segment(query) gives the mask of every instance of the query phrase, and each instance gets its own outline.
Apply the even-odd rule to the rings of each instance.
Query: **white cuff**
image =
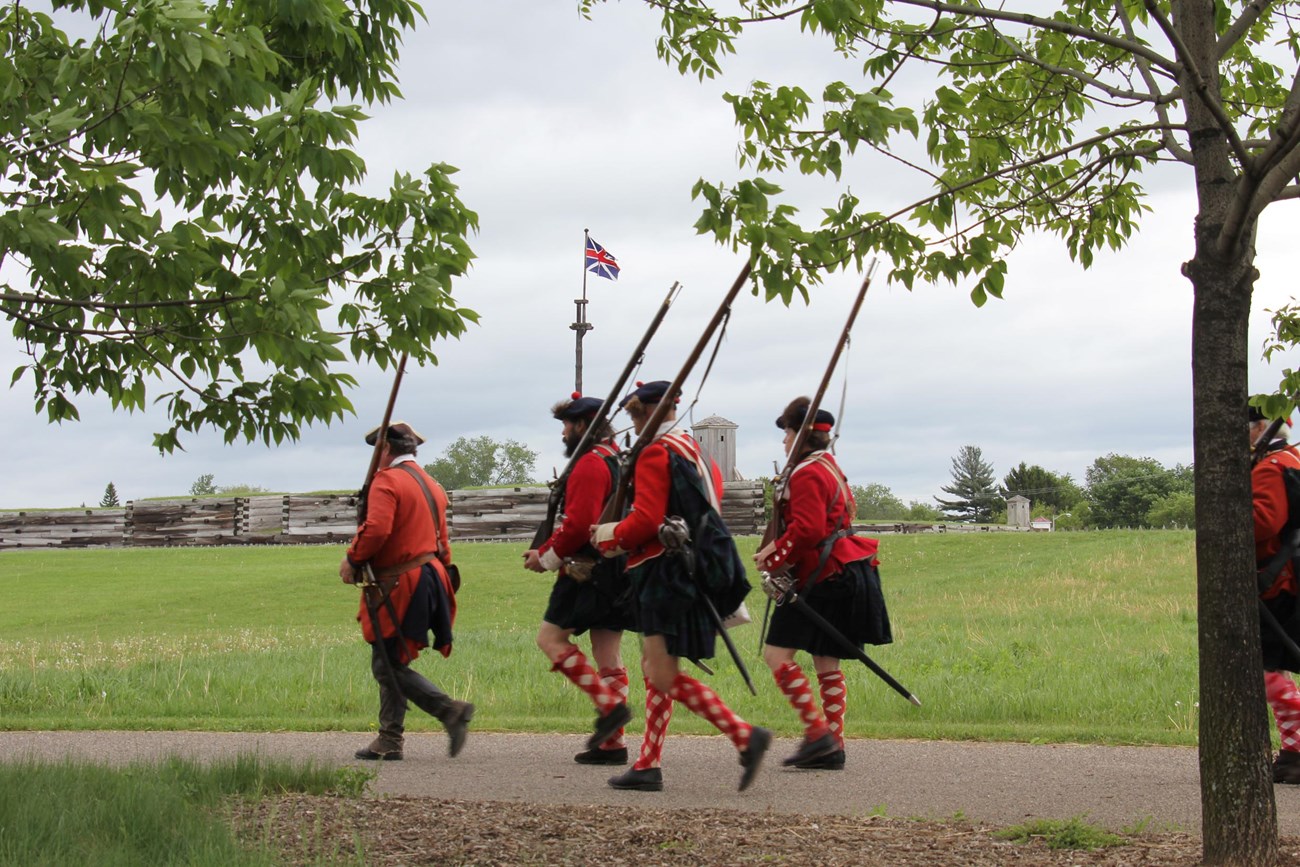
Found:
[[[539,562],[543,569],[547,571],[558,571],[563,564],[563,559],[554,553],[554,549],[548,549],[540,555]]]

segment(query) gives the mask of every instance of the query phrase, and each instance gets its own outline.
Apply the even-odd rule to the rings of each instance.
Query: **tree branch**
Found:
[[[1253,0],[1244,8],[1240,17],[1230,25],[1220,37],[1216,45],[1217,57],[1221,59],[1228,54],[1256,22],[1267,8],[1273,5],[1274,0]]]
[[[84,301],[50,297],[37,294],[0,292],[0,302],[56,306],[105,311],[120,311],[134,309],[153,309],[175,307],[223,306],[232,303],[248,302],[254,300],[251,296],[239,297],[224,296],[212,299],[180,299],[173,301],[139,302],[115,302],[88,300]],[[6,314],[13,313],[9,309],[3,309]]]
[[[1167,58],[1147,46],[1129,38],[1121,38],[1055,19],[1045,18],[1027,13],[1012,12],[975,6],[965,6],[933,0],[893,0],[895,4],[906,5],[975,18],[987,21],[1003,21],[1020,24],[1033,28],[1058,32],[1117,48],[1136,57],[1143,57],[1153,64],[1177,76],[1182,66],[1178,61]]]
[[[1187,46],[1171,23],[1160,11],[1155,0],[1144,0],[1147,10],[1174,47],[1176,53],[1182,60],[1185,70],[1190,77],[1201,102],[1213,117],[1235,153],[1244,172],[1251,175],[1255,171],[1253,158],[1242,144],[1235,127],[1218,100],[1218,94],[1212,93],[1202,71],[1198,68]]]
[[[1162,134],[1165,146],[1176,159],[1190,166],[1193,162],[1192,152],[1175,139],[1171,130]],[[1159,85],[1151,71],[1150,66],[1145,58],[1134,56],[1134,63],[1152,95],[1159,95]],[[1136,42],[1136,37],[1131,20],[1122,0],[1115,0],[1116,13],[1127,35]],[[1162,99],[1157,98],[1154,103],[1155,112],[1163,124],[1170,125],[1167,107]],[[1179,91],[1177,87],[1168,97],[1171,102],[1175,98]]]
[[[1128,100],[1134,102],[1151,102],[1158,106],[1162,98],[1156,93],[1146,93],[1118,88],[1108,84],[1096,77],[1081,71],[1053,65],[1039,59],[1025,52],[1016,41],[1011,39],[989,24],[989,28],[1004,47],[1023,62],[1056,76],[1074,79],[1084,85],[1098,90],[1116,99]]]

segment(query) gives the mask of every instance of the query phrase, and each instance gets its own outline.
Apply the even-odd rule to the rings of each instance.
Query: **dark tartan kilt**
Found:
[[[715,655],[716,631],[704,601],[677,558],[662,554],[627,571],[633,587],[634,615],[642,635],[663,635],[668,653],[677,657],[695,660],[710,659]]]
[[[1260,626],[1263,667],[1268,670],[1300,672],[1300,662],[1277,635],[1274,628],[1261,618]],[[1297,609],[1297,599],[1295,595],[1284,592],[1273,598],[1262,601],[1293,640],[1300,636],[1300,613]]]
[[[865,644],[878,645],[892,643],[892,635],[878,573],[867,558],[847,564],[841,573],[822,580],[800,594],[800,598],[859,649]],[[842,659],[849,656],[848,651],[794,605],[784,604],[776,608],[771,618],[765,643],[772,646],[805,651],[813,655]]]
[[[634,630],[636,624],[632,614],[628,580],[624,570],[625,557],[597,561],[590,580],[580,583],[565,575],[558,576],[553,586],[544,616],[546,622],[564,629],[571,629],[578,635],[592,629],[615,631]]]

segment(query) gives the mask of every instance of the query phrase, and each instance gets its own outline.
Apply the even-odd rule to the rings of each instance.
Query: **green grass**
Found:
[[[857,662],[845,661],[849,684],[849,736],[1195,745],[1197,730],[1196,626],[1193,534],[1187,530],[1042,534],[924,534],[883,538],[882,571],[896,642],[867,652],[922,700],[922,708],[912,707]],[[336,578],[342,546],[301,547],[20,551],[3,555],[7,602],[0,612],[0,728],[89,728],[247,730],[364,730],[374,724],[375,689],[356,622],[357,593]],[[459,599],[455,652],[449,660],[428,653],[415,665],[447,690],[477,703],[476,730],[575,732],[588,730],[591,703],[550,668],[532,641],[550,589],[550,579],[521,569],[522,544],[461,543],[454,550],[465,580]],[[757,629],[765,599],[757,590],[748,601],[756,622],[733,633],[760,693],[752,698],[725,654],[712,661],[718,676],[706,678],[742,716],[793,736],[800,727],[758,656]],[[634,704],[640,700],[636,639],[629,635],[622,646],[634,683]],[[679,713],[673,728],[684,733],[713,731],[702,721]],[[432,730],[437,724],[417,713],[408,718],[413,730]],[[738,540],[747,562],[757,539]]]
[[[994,837],[1023,843],[1040,838],[1048,848],[1062,850],[1081,850],[1086,851],[1122,845],[1126,842],[1126,838],[1087,823],[1080,816],[1066,820],[1043,819],[995,831]]]
[[[222,802],[229,797],[256,798],[284,792],[357,796],[367,780],[354,769],[328,770],[311,764],[297,765],[246,756],[204,766],[178,759],[113,769],[90,763],[0,763],[0,863],[34,867],[91,864],[101,867],[178,864],[196,867],[250,867],[282,863],[278,853],[268,845],[250,847],[235,840]],[[335,853],[323,863],[362,862],[359,853]]]

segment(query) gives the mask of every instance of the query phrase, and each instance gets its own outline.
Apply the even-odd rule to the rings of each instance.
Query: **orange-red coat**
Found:
[[[452,563],[449,543],[445,540],[447,497],[440,485],[413,462],[433,494],[436,516],[430,512],[425,495],[414,477],[394,464],[375,473],[368,493],[366,519],[359,527],[347,551],[347,559],[357,567],[368,561],[377,574],[387,568],[414,561],[427,554],[436,554],[430,562],[451,606],[449,616],[454,622],[455,610],[454,592],[444,565]],[[404,620],[420,576],[421,566],[417,565],[399,574],[390,595],[399,623]],[[363,597],[357,616],[366,641],[373,642],[375,637]],[[392,637],[397,633],[385,605],[380,605],[377,612],[383,637]],[[426,644],[407,638],[401,662],[405,663],[415,659]],[[435,648],[446,657],[451,654],[450,644]]]
[[[1261,567],[1282,547],[1281,533],[1288,517],[1288,504],[1283,473],[1283,468],[1300,469],[1300,454],[1290,445],[1270,451],[1252,470],[1251,481],[1252,486],[1256,561]],[[1261,597],[1272,598],[1283,592],[1297,593],[1297,582],[1291,564],[1287,562],[1271,586]]]

